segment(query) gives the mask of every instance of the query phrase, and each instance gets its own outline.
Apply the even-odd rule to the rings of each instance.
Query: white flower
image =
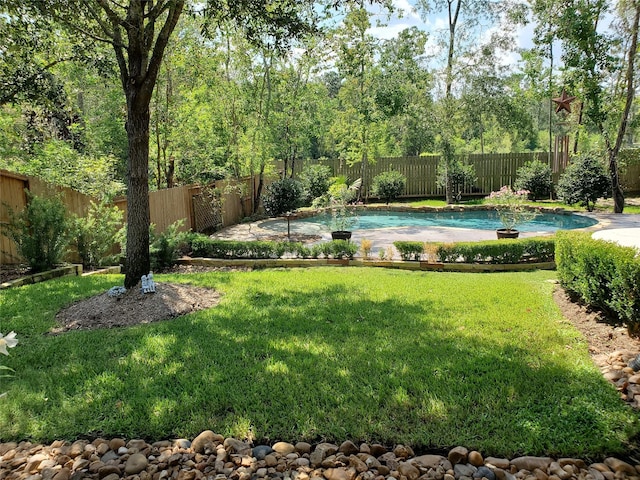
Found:
[[[6,337],[0,334],[0,353],[5,354],[3,355],[8,355],[8,351],[7,348],[12,348],[16,346],[18,342],[16,338],[16,333],[12,330]]]

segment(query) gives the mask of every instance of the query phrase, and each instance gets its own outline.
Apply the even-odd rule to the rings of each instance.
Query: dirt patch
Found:
[[[108,292],[80,301],[62,310],[56,315],[56,319],[59,324],[51,333],[56,334],[71,330],[123,327],[154,322],[173,318],[196,311],[213,307],[219,303],[221,297],[220,293],[212,289],[183,284],[174,284],[156,283],[156,293],[142,294],[138,288],[129,290],[120,296],[114,297],[109,296]]]
[[[571,322],[582,334],[588,343],[590,355],[598,365],[602,356],[609,355],[617,351],[627,351],[640,353],[640,340],[629,336],[626,327],[618,325],[611,319],[606,317],[603,312],[591,309],[572,299],[562,287],[557,286],[554,292],[554,298],[565,318]]]
[[[11,281],[26,276],[30,274],[28,266],[16,265],[0,265],[0,283],[10,282]]]

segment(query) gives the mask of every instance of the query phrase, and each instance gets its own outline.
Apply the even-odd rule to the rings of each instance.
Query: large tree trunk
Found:
[[[638,45],[638,40],[640,21],[640,2],[634,2],[634,19],[631,28],[631,42],[628,52],[628,61],[626,75],[626,94],[625,105],[614,146],[609,146],[609,171],[611,179],[612,191],[612,195],[614,202],[614,213],[623,213],[624,205],[624,194],[620,183],[617,158],[622,145],[623,139],[627,128],[628,120],[635,94],[634,80],[635,62]],[[600,131],[605,131],[602,127]]]
[[[142,275],[148,274],[150,270],[149,241],[150,210],[149,201],[148,170],[149,148],[149,116],[148,102],[136,102],[132,96],[127,95],[128,110],[127,121],[128,155],[127,230],[127,253],[125,263],[125,288],[129,289],[136,286]]]

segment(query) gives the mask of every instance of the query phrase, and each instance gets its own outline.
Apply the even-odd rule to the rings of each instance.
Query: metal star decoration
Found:
[[[560,97],[553,98],[552,100],[557,106],[555,112],[558,113],[563,110],[565,110],[569,113],[571,113],[571,108],[570,103],[575,100],[576,97],[567,95],[566,91],[563,89]]]

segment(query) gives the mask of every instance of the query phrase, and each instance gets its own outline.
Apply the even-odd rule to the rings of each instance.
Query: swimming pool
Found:
[[[474,211],[446,212],[411,212],[373,211],[359,212],[356,225],[350,230],[354,231],[398,227],[443,227],[488,230],[495,230],[503,227],[496,212],[492,210],[472,210]],[[517,229],[522,232],[554,232],[558,230],[565,230],[590,227],[598,223],[597,220],[582,215],[568,214],[539,213],[532,221],[518,225]],[[312,217],[301,219],[295,221],[298,225],[308,224],[322,230],[329,230],[331,219],[329,215],[319,215]]]

